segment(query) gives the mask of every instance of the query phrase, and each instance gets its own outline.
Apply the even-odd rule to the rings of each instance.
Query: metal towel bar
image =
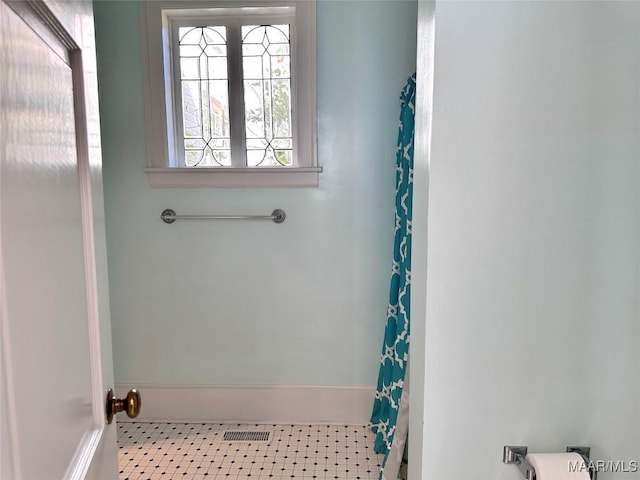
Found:
[[[161,215],[161,220],[168,224],[172,224],[177,220],[197,220],[201,219],[210,220],[271,220],[277,224],[283,223],[286,219],[286,215],[284,211],[280,209],[276,209],[269,215],[177,215],[175,211],[171,209],[165,209]]]

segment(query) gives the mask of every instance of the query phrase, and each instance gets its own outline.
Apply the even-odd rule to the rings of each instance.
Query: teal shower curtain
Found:
[[[371,421],[371,427],[376,436],[374,448],[376,452],[385,454],[379,480],[396,480],[401,462],[408,429],[408,378],[411,260],[411,235],[413,172],[414,108],[416,87],[415,74],[409,78],[400,96],[401,110],[396,163],[395,238],[390,290],[390,294],[380,368]]]

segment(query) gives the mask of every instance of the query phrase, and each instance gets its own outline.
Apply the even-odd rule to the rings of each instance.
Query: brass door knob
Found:
[[[137,417],[139,415],[141,407],[141,397],[139,392],[135,389],[130,390],[124,399],[120,399],[116,398],[111,388],[107,391],[106,410],[107,423],[111,425],[114,415],[119,412],[125,411],[128,417],[133,418]]]

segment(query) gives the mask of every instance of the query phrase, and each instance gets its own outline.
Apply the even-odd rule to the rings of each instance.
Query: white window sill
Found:
[[[321,167],[282,168],[240,168],[217,167],[213,168],[146,168],[150,186],[154,188],[280,188],[305,187],[318,187],[318,175],[322,171]]]

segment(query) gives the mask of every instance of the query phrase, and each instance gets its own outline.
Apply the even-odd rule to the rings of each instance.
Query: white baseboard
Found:
[[[116,395],[122,399],[130,388],[137,388],[141,395],[142,401],[141,413],[136,419],[130,420],[124,413],[118,414],[118,421],[154,421],[280,424],[344,424],[363,425],[368,423],[373,403],[375,387],[293,386],[191,386],[133,385],[121,384],[116,386]]]

